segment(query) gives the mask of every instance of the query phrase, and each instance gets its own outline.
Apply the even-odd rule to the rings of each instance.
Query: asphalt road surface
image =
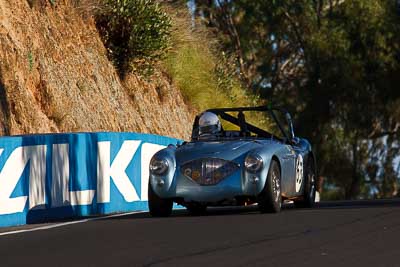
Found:
[[[381,266],[400,266],[400,200],[380,201],[323,203],[313,209],[295,209],[289,206],[278,214],[261,214],[253,207],[226,209],[211,209],[206,216],[190,216],[184,211],[175,211],[171,218],[151,218],[148,213],[108,218],[39,231],[0,236],[0,266],[193,266]]]

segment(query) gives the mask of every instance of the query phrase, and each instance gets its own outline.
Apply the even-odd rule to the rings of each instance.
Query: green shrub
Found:
[[[129,69],[144,66],[146,69],[152,66],[152,61],[162,58],[169,46],[171,22],[170,18],[162,9],[158,3],[153,0],[104,0],[104,8],[96,15],[96,24],[111,57],[122,74]]]
[[[33,54],[32,51],[29,51],[28,53],[28,57],[29,71],[32,71],[33,70],[34,60]]]

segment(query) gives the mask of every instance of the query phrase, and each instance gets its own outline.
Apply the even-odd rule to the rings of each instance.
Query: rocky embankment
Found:
[[[149,82],[132,73],[121,79],[110,61],[91,17],[82,15],[82,11],[68,0],[58,1],[53,5],[48,1],[0,0],[0,135],[11,135],[33,133],[111,131],[128,131],[159,134],[178,138],[187,139],[190,135],[193,113],[184,102],[180,92],[165,73],[158,70]]]

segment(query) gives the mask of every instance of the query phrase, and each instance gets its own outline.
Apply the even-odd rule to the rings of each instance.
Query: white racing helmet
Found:
[[[221,132],[221,123],[217,115],[211,112],[205,112],[200,116],[199,121],[199,134],[200,136],[205,135],[213,135],[217,134]]]

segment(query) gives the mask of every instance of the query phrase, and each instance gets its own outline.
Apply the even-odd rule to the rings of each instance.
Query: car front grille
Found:
[[[201,158],[185,163],[181,168],[181,173],[192,180],[201,185],[213,185],[217,184],[224,179],[232,174],[240,168],[239,164],[235,163],[234,162],[216,158]]]

